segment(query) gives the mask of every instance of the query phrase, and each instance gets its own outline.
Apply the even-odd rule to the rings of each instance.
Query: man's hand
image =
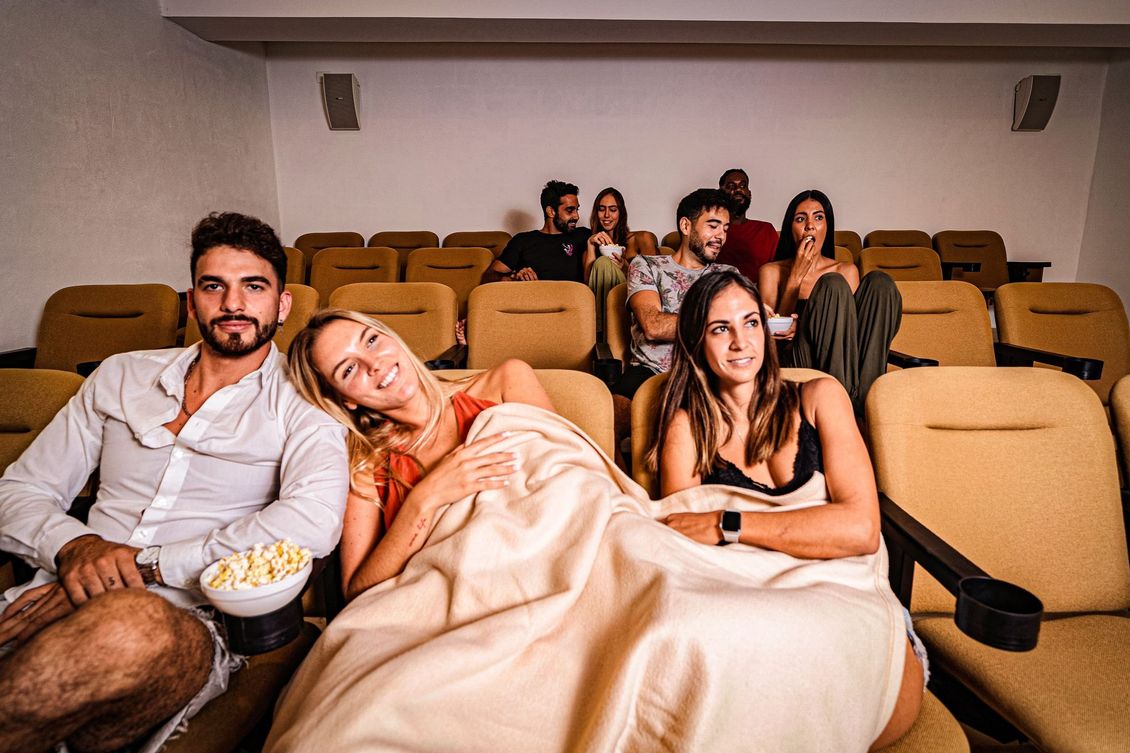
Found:
[[[59,580],[73,604],[77,606],[94,596],[106,591],[130,587],[145,588],[144,582],[136,567],[135,558],[140,549],[135,547],[106,541],[99,536],[91,534],[74,539],[63,546],[56,557]]]
[[[689,538],[703,544],[710,545],[716,545],[722,541],[721,522],[722,510],[704,513],[675,513],[667,516],[663,521],[667,526]]]
[[[74,611],[74,607],[63,588],[55,581],[25,591],[0,614],[0,646],[13,640],[20,646],[41,630]]]
[[[527,267],[514,272],[512,279],[518,281],[534,281],[538,279],[537,275],[533,268]]]

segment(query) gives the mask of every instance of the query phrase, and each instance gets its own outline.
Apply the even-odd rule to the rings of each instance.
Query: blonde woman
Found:
[[[340,548],[343,588],[347,600],[400,572],[410,557],[422,546],[437,510],[470,494],[505,486],[515,467],[514,445],[523,438],[495,435],[464,444],[470,426],[480,411],[501,402],[522,402],[551,410],[555,409],[529,365],[512,359],[469,379],[451,383],[439,381],[392,330],[369,316],[339,308],[319,311],[294,339],[288,355],[293,379],[301,395],[348,427],[351,483]]]

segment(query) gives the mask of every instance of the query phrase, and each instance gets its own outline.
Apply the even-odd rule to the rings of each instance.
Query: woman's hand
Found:
[[[0,647],[13,639],[19,647],[41,630],[74,611],[75,608],[63,587],[57,582],[52,582],[27,590],[8,606],[0,617]]]
[[[612,245],[615,243],[607,232],[603,230],[592,234],[589,238],[589,244],[598,250],[601,245]]]
[[[406,500],[416,504],[421,512],[430,513],[443,506],[484,490],[503,488],[509,484],[507,477],[517,469],[516,454],[510,448],[532,437],[535,432],[501,432],[455,448],[413,487]],[[508,438],[512,440],[503,446],[499,444]]]
[[[821,253],[815,242],[815,237],[811,235],[805,235],[797,249],[797,253],[790,272],[790,278],[798,285],[804,281],[810,273],[816,269]]]
[[[721,522],[722,510],[704,513],[676,513],[669,515],[663,520],[664,524],[694,541],[707,545],[716,545],[722,541]]]
[[[783,340],[787,341],[791,340],[795,337],[798,321],[798,315],[794,313],[791,316],[792,322],[789,329],[781,333],[771,333],[771,338],[775,340]]]

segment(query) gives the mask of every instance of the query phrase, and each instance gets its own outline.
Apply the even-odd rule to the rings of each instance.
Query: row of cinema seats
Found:
[[[397,268],[399,273],[395,280],[403,280],[408,258],[412,251],[422,248],[485,248],[496,258],[512,237],[508,232],[499,231],[463,231],[451,233],[444,237],[442,245],[436,233],[429,231],[385,231],[376,233],[369,238],[367,247],[378,247],[391,248],[396,252],[398,261]],[[314,257],[321,251],[328,248],[357,248],[366,247],[365,239],[361,234],[354,232],[315,232],[301,235],[296,239],[293,247],[287,247],[288,261],[288,282],[310,283]]]
[[[1075,378],[1048,370],[953,367],[892,372],[878,380],[867,401],[868,439],[873,450],[894,588],[915,617],[916,629],[929,646],[933,679],[921,716],[908,735],[887,750],[935,752],[970,750],[955,717],[1003,740],[1027,737],[1042,751],[1115,751],[1130,735],[1130,723],[1122,708],[1130,683],[1130,571],[1111,435],[1099,399]],[[317,634],[311,627],[299,642],[253,659],[223,698],[208,706],[170,751],[234,751],[247,734],[260,739],[275,697]],[[40,369],[0,371],[0,471],[14,459],[81,383],[79,375]],[[599,380],[575,370],[538,370],[538,376],[561,413],[584,430],[606,454],[613,443],[611,395]],[[656,403],[665,375],[645,382],[632,406],[635,479],[654,497],[658,482],[640,460],[655,431]],[[1115,388],[1111,408],[1124,432],[1130,421],[1130,378]],[[1022,587],[1043,601],[1037,606],[1025,594],[984,578],[987,574]],[[787,369],[785,377],[805,381],[820,372]],[[471,372],[453,370],[442,377],[459,378]]]

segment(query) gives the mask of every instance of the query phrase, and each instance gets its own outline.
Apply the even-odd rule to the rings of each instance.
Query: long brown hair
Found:
[[[350,462],[350,484],[354,492],[369,497],[355,482],[358,477],[381,478],[390,451],[404,454],[419,465],[413,453],[433,438],[438,429],[443,409],[443,391],[438,380],[394,331],[375,318],[355,311],[334,308],[318,311],[295,337],[288,350],[288,361],[293,384],[302,397],[334,418],[348,429],[347,446]],[[318,337],[328,324],[340,320],[352,321],[375,330],[380,336],[393,338],[401,347],[419,379],[421,391],[430,408],[428,420],[420,434],[411,440],[405,427],[362,405],[349,409],[336,390],[314,365],[312,351]],[[407,490],[409,486],[405,480],[390,472],[387,479]]]
[[[726,288],[735,285],[748,292],[757,304],[764,338],[763,363],[755,378],[755,389],[748,409],[749,431],[746,442],[744,462],[748,466],[765,461],[790,440],[795,424],[799,406],[799,389],[797,383],[782,381],[775,348],[766,325],[766,312],[756,286],[737,271],[726,271],[704,273],[687,292],[680,308],[671,369],[660,399],[659,422],[655,443],[648,452],[647,463],[652,472],[656,470],[665,435],[678,410],[686,410],[697,453],[694,471],[700,477],[706,476],[720,463],[719,449],[732,437],[734,417],[718,395],[718,380],[706,361],[704,344],[710,307],[714,299]]]
[[[616,200],[619,211],[617,224],[613,228],[610,234],[614,243],[626,247],[630,233],[627,210],[622,194],[615,187],[608,187],[599,192],[594,201],[589,223],[593,233],[599,232],[604,228],[600,225],[598,212],[600,201],[606,196],[611,195]]]

